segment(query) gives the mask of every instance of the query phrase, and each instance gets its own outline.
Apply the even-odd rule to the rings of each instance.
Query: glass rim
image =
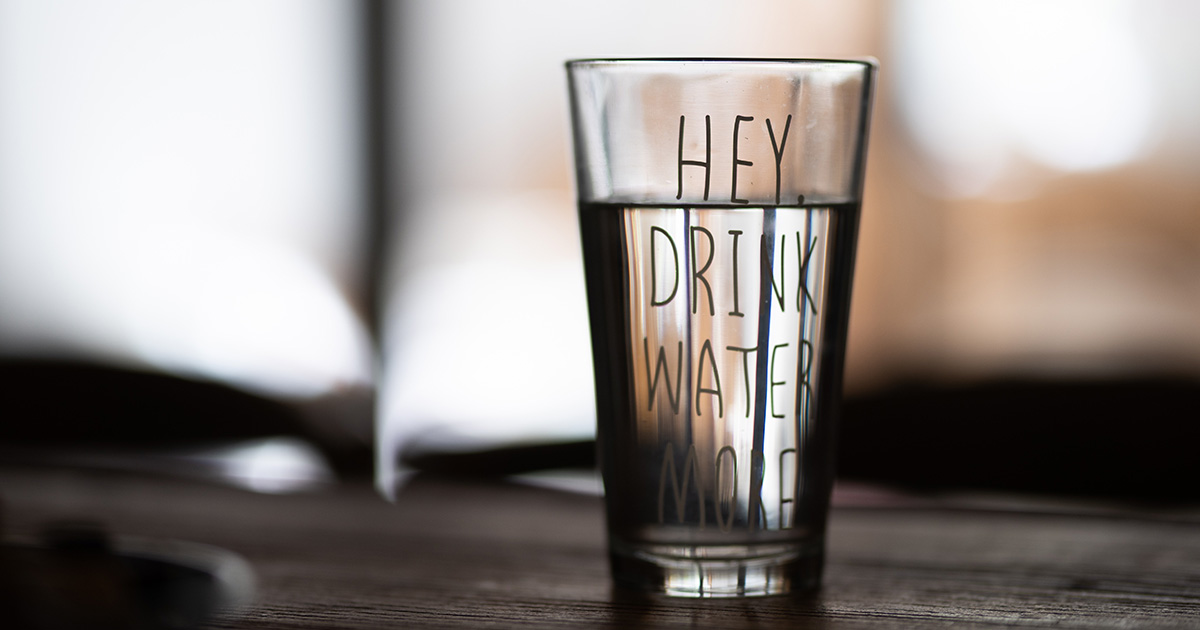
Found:
[[[878,70],[879,61],[872,57],[844,58],[778,58],[756,57],[630,57],[626,58],[612,57],[610,58],[587,58],[569,59],[563,64],[568,68],[576,68],[593,66],[638,65],[656,65],[696,64],[742,66],[791,65],[795,66],[836,64],[841,65],[856,65]]]

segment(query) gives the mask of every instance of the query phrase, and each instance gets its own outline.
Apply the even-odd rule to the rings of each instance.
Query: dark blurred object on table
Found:
[[[229,613],[252,600],[254,589],[254,575],[248,564],[236,554],[209,546],[176,542],[113,538],[98,524],[86,522],[62,522],[45,525],[39,540],[26,543],[0,542],[0,613],[8,630],[181,630],[200,626],[219,613]]]
[[[1200,459],[1194,455],[1200,434],[1200,382],[1179,378],[1131,378],[1102,380],[994,380],[959,386],[911,384],[847,398],[840,434],[838,457],[839,473],[843,478],[880,481],[931,491],[974,489],[1097,497],[1135,501],[1200,502]]]

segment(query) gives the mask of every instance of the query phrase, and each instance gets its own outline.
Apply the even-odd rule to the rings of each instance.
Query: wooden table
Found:
[[[349,483],[307,494],[267,495],[176,479],[32,469],[0,470],[0,490],[9,534],[31,533],[47,521],[67,517],[100,519],[116,534],[189,540],[220,546],[245,556],[257,572],[258,588],[254,605],[216,621],[219,628],[957,628],[1008,626],[1073,628],[1200,627],[1200,512],[1193,510],[1140,510],[1021,501],[1016,503],[966,496],[930,500],[850,491],[840,493],[833,513],[825,582],[820,592],[805,597],[710,601],[642,597],[614,589],[608,580],[600,499],[498,481],[415,477],[392,505],[382,500],[367,483]]]

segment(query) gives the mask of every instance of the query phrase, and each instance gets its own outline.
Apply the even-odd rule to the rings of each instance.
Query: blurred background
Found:
[[[484,0],[176,2],[0,0],[0,442],[7,460],[217,476],[257,489],[280,492],[378,468],[378,485],[388,491],[405,468],[497,473],[589,464],[594,419],[586,313],[571,176],[565,59],[614,56],[876,57],[880,67],[853,301],[839,458],[842,476],[938,489],[970,487],[1180,500],[1200,499],[1200,466],[1190,450],[1200,435],[1200,47],[1191,33],[1200,5],[1185,1],[900,1],[489,2]]]

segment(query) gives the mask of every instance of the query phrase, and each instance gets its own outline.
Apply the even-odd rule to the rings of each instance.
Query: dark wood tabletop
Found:
[[[31,535],[50,522],[66,519],[96,519],[115,535],[184,540],[218,546],[244,556],[258,580],[252,604],[216,619],[213,628],[815,628],[1048,627],[1065,628],[1200,627],[1200,510],[1161,509],[964,495],[916,498],[843,486],[835,496],[824,585],[818,592],[800,596],[705,601],[643,596],[613,588],[608,575],[600,498],[496,480],[415,476],[390,504],[367,483],[339,483],[307,494],[269,495],[173,478],[29,468],[0,471],[5,528],[9,536]]]

